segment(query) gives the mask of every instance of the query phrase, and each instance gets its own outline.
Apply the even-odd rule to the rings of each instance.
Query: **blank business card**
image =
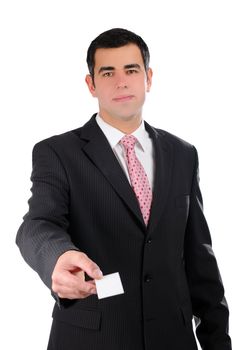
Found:
[[[117,272],[118,273],[114,273],[103,276],[103,278],[99,280],[95,280],[98,298],[100,299],[124,293],[123,287],[121,281],[119,273]]]

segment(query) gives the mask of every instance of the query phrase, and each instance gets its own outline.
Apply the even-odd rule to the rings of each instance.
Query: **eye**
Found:
[[[138,70],[134,69],[130,69],[126,71],[127,75],[130,75],[138,73]]]
[[[106,72],[101,75],[104,77],[112,77],[113,76],[113,72]]]

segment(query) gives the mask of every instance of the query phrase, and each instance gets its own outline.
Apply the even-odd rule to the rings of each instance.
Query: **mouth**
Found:
[[[118,96],[114,98],[113,97],[113,101],[118,102],[126,102],[131,100],[135,97],[132,95],[120,95],[122,96]]]

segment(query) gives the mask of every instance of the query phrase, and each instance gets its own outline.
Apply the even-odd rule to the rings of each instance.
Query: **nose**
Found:
[[[126,74],[123,72],[118,72],[116,79],[116,85],[117,89],[121,89],[129,87],[128,86],[127,80],[126,78]]]

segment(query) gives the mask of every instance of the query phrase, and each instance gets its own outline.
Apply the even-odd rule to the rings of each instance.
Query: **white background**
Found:
[[[40,350],[46,348],[50,328],[53,299],[36,274],[24,263],[14,242],[17,230],[27,209],[27,200],[30,195],[31,152],[34,144],[41,139],[78,127],[85,123],[97,109],[96,101],[89,95],[84,80],[87,69],[85,61],[87,48],[92,40],[103,31],[115,27],[123,27],[134,31],[145,39],[151,51],[151,66],[154,71],[153,88],[148,97],[144,115],[145,119],[154,126],[165,129],[194,144],[198,148],[200,163],[201,187],[203,193],[205,212],[211,231],[214,249],[225,286],[228,303],[232,308],[231,249],[231,213],[232,183],[231,153],[232,147],[230,121],[232,114],[232,2],[228,0],[172,0],[114,1],[106,0],[86,1],[2,0],[0,4],[0,100],[1,129],[0,136],[1,188],[1,232],[0,236],[1,298],[1,332],[0,347],[6,349]]]

